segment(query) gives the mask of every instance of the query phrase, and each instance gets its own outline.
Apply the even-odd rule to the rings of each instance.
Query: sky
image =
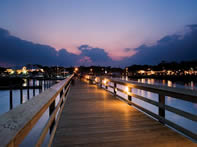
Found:
[[[183,55],[167,58],[161,54],[159,58],[154,62],[155,60],[150,53],[156,55],[162,52],[166,53],[170,50],[178,50],[168,46],[171,42],[166,41],[165,49],[161,48],[160,40],[167,38],[173,39],[173,36],[179,36],[177,40],[173,40],[177,43],[181,38],[183,43],[189,35],[192,36],[196,32],[195,28],[197,23],[197,0],[119,0],[22,0],[18,1],[8,0],[1,0],[0,5],[0,32],[3,38],[0,42],[0,50],[4,56],[0,60],[0,65],[9,64],[22,64],[26,62],[45,64],[56,64],[68,66],[71,65],[99,65],[126,66],[130,64],[154,64],[164,59],[169,60],[175,59],[177,61],[190,58],[184,56],[187,49],[182,49]],[[23,60],[17,57],[17,54],[11,56],[7,53],[4,53],[5,48],[10,48],[16,52],[21,52]],[[40,58],[45,57],[37,61],[33,59],[35,52],[34,48],[36,48]],[[196,50],[192,44],[190,55]],[[7,32],[7,37],[5,42],[5,32]],[[10,46],[11,41],[16,46]],[[174,45],[180,49],[183,46]],[[189,45],[197,40],[192,40]],[[29,46],[23,45],[29,42]],[[57,59],[60,56],[65,59]],[[46,58],[45,54],[50,54]],[[143,59],[147,57],[147,62]],[[17,43],[17,38],[20,43]],[[14,57],[15,60],[10,59]],[[142,53],[142,47],[144,51]]]

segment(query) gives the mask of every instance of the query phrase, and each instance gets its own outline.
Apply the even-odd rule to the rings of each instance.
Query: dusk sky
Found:
[[[35,63],[50,65],[55,65],[55,64],[68,66],[73,65],[101,65],[124,66],[135,64],[155,64],[163,60],[173,60],[180,61],[182,60],[197,59],[194,55],[197,51],[197,37],[197,0],[22,0],[18,1],[8,0],[1,0],[0,5],[0,65],[8,64],[12,65],[16,64]],[[175,56],[177,52],[182,55]],[[169,52],[170,58],[166,58]],[[155,58],[151,55],[155,53]],[[35,56],[37,61],[33,61]],[[18,57],[18,53],[22,53]],[[164,40],[165,45],[162,44]],[[41,55],[35,55],[36,53]],[[148,56],[146,61],[146,56]]]

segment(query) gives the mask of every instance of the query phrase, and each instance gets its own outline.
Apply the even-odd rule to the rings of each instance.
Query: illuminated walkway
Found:
[[[183,136],[175,132],[156,121],[152,119],[143,113],[116,98],[108,92],[102,89],[98,88],[94,85],[90,85],[79,81],[75,81],[75,84],[71,86],[71,89],[69,93],[68,98],[63,110],[58,126],[53,143],[53,146],[94,146],[92,147],[99,146],[114,146],[120,147],[129,146],[172,146],[197,146],[189,140]]]

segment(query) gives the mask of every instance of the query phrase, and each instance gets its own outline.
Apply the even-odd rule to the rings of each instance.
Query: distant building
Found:
[[[15,67],[6,69],[6,71],[5,72],[11,75],[13,74],[22,75],[20,74],[27,75],[28,73],[37,72],[44,73],[44,70],[43,69],[36,66],[30,66],[32,67],[28,66],[27,67],[25,66],[17,66]]]

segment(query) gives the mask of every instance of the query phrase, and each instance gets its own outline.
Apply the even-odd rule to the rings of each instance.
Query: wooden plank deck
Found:
[[[154,147],[163,146],[190,146],[197,146],[197,145],[189,140],[185,137],[173,131],[167,127],[152,119],[143,113],[130,106],[124,102],[116,98],[111,94],[102,89],[98,88],[94,85],[90,85],[78,80],[72,85],[68,97],[67,101],[65,105],[59,122],[52,146],[56,147],[75,146],[91,146],[95,147],[99,146],[111,146],[115,147],[134,146],[156,146]]]

